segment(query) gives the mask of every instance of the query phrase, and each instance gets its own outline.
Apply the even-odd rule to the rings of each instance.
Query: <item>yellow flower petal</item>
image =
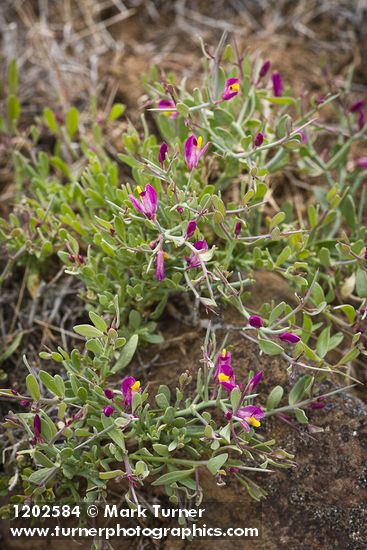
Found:
[[[140,381],[136,381],[131,387],[131,389],[134,393],[134,391],[138,391],[140,388]]]

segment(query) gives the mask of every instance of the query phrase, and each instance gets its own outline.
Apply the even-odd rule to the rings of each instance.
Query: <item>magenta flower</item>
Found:
[[[163,142],[160,147],[158,156],[158,160],[163,170],[164,166],[164,163],[168,149],[168,145],[164,142]]]
[[[30,406],[30,401],[26,399],[22,399],[21,401],[20,399],[20,404],[21,406],[26,408]]]
[[[130,199],[135,209],[145,215],[149,220],[154,219],[157,211],[157,203],[158,203],[156,191],[151,185],[147,184],[144,192],[139,186],[136,188],[142,201],[138,201],[134,196],[130,194]]]
[[[302,130],[298,133],[301,135],[301,143],[303,144],[307,143],[308,139],[306,133],[305,134],[304,130]]]
[[[209,142],[202,148],[202,137],[196,138],[196,136],[192,134],[187,139],[185,143],[184,150],[185,161],[187,166],[190,172],[197,167],[200,160],[205,153],[208,147],[210,142]]]
[[[242,226],[241,221],[237,221],[239,222],[236,222],[234,230],[235,239],[236,237],[237,239],[240,234]]]
[[[225,100],[229,100],[236,96],[239,92],[240,88],[239,78],[228,78],[226,82],[222,94],[222,99]]]
[[[114,412],[114,408],[110,405],[106,405],[108,406],[103,407],[103,413],[106,417],[110,417]]]
[[[234,371],[228,363],[224,363],[220,368],[220,372],[218,374],[216,378],[217,383],[218,383],[228,391],[230,392],[236,387]]]
[[[228,391],[232,391],[233,388],[236,387],[235,381],[235,377],[234,372],[231,366],[231,362],[232,358],[230,353],[224,348],[218,356],[215,367],[214,376],[214,380]]]
[[[34,417],[33,426],[34,438],[33,436],[32,443],[34,446],[38,442],[43,443],[44,441],[42,437],[41,428],[41,419],[40,417],[37,413]]]
[[[194,268],[200,267],[201,263],[199,257],[199,253],[204,253],[208,251],[208,245],[205,240],[201,240],[203,241],[197,241],[193,244],[194,248],[199,252],[197,253],[192,253],[190,257],[186,257],[187,264],[189,269]]]
[[[259,329],[260,328],[264,325],[263,319],[259,316],[255,315],[253,315],[249,317],[249,324],[251,327]]]
[[[261,146],[263,142],[264,138],[263,134],[260,132],[255,136],[254,141],[254,145],[257,147]]]
[[[289,332],[285,332],[281,334],[280,334],[279,338],[283,341],[293,344],[298,342],[300,341],[300,337],[297,335],[293,333]]]
[[[325,402],[324,404],[325,398],[325,396],[319,396],[315,401],[311,403],[310,408],[316,410],[323,409],[325,406]]]
[[[157,107],[163,111],[162,114],[172,119],[176,119],[178,115],[178,111],[168,111],[165,109],[175,109],[176,107],[175,103],[173,100],[163,99],[164,100],[160,100],[157,106]]]
[[[156,261],[156,267],[155,278],[159,281],[163,281],[165,277],[164,267],[165,253],[163,249],[160,249],[157,254]]]
[[[104,394],[108,399],[113,400],[114,396],[114,392],[113,391],[109,389],[105,389],[104,392]]]
[[[362,157],[358,159],[357,158],[356,165],[359,167],[365,169],[367,169],[367,157]]]
[[[358,112],[362,109],[363,109],[364,104],[364,100],[359,100],[355,102],[350,106],[349,111],[352,113]]]
[[[365,118],[365,113],[363,109],[362,108],[359,112],[358,119],[358,127],[360,130],[364,127],[366,119]]]
[[[126,408],[127,408],[131,405],[133,394],[133,393],[141,391],[140,388],[140,381],[136,380],[133,376],[129,376],[123,379],[121,387],[124,398],[125,409]]]
[[[259,78],[261,78],[265,77],[268,72],[270,68],[271,63],[270,60],[266,60],[263,64],[260,69],[259,76]]]
[[[250,425],[254,427],[258,427],[261,425],[260,421],[265,415],[261,407],[250,405],[243,408],[241,408],[237,411],[236,416],[239,417],[242,425],[248,433],[250,430]]]
[[[245,394],[249,393],[251,394],[254,390],[261,380],[263,376],[264,372],[262,369],[261,371],[257,372],[250,380],[247,385],[245,390]]]
[[[185,240],[186,239],[188,239],[192,237],[196,230],[197,225],[195,221],[193,220],[191,220],[188,224],[186,230]]]
[[[281,76],[276,70],[272,75],[273,92],[275,97],[280,97],[282,94],[283,88]]]
[[[221,371],[221,369],[223,365],[227,365],[231,366],[232,357],[230,352],[229,352],[225,349],[223,349],[221,353],[218,355],[215,367],[214,376],[215,380],[218,376],[218,375]]]

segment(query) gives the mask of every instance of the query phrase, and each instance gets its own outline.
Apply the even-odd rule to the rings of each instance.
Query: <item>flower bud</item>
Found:
[[[260,316],[254,315],[249,317],[249,323],[253,328],[257,328],[258,329],[262,327],[264,325],[263,320]]]

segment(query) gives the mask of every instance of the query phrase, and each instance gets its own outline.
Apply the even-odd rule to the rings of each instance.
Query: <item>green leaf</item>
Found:
[[[353,306],[352,306],[348,304],[342,304],[344,305],[336,306],[335,305],[334,310],[341,310],[347,317],[349,324],[353,324],[355,318],[356,312]]]
[[[312,384],[314,379],[311,375],[303,375],[296,383],[290,391],[288,400],[290,405],[293,405],[301,401],[303,397]]]
[[[188,470],[178,470],[167,473],[161,476],[151,484],[154,486],[165,485],[171,485],[176,482],[187,478],[191,476],[195,469],[193,468],[192,468]]]
[[[103,480],[108,480],[113,479],[120,476],[124,476],[125,474],[126,473],[119,469],[115,470],[113,470],[105,472],[99,472],[99,478]]]
[[[367,273],[362,268],[358,267],[356,274],[356,287],[357,295],[362,298],[367,298]]]
[[[294,98],[290,97],[266,97],[265,100],[268,101],[273,104],[282,105],[291,105],[296,103],[296,101]]]
[[[236,410],[239,404],[241,397],[241,392],[239,388],[237,387],[235,387],[231,392],[230,398],[231,402],[232,410]]]
[[[12,59],[9,64],[8,69],[8,78],[9,94],[12,95],[16,95],[18,86],[18,78],[17,61],[16,59]]]
[[[24,331],[20,331],[10,344],[0,356],[0,363],[4,362],[7,359],[16,351],[20,344],[22,340],[24,333]]]
[[[157,394],[155,397],[155,400],[159,408],[164,410],[169,407],[169,403],[166,397],[162,392],[161,394]]]
[[[36,463],[46,468],[51,468],[53,469],[55,467],[53,462],[44,454],[37,449],[34,452],[33,456]]]
[[[78,129],[79,121],[79,114],[78,110],[74,107],[70,107],[72,108],[67,112],[66,117],[66,126],[69,137],[72,139],[76,133]]]
[[[40,399],[40,391],[38,383],[34,375],[33,374],[29,374],[26,378],[26,384],[28,391],[34,400],[37,401]]]
[[[11,122],[15,122],[19,119],[21,110],[20,103],[18,99],[15,95],[11,95],[8,97],[7,104],[7,113],[8,117]]]
[[[152,446],[154,450],[159,456],[166,457],[169,455],[168,447],[167,446],[162,444],[156,443],[157,444],[153,444]]]
[[[281,252],[278,257],[275,263],[276,266],[279,266],[283,264],[289,257],[292,253],[292,250],[290,246],[288,244]]]
[[[50,108],[46,107],[45,106],[43,113],[44,118],[47,125],[51,131],[51,132],[56,133],[58,129],[58,124],[54,113]]]
[[[126,110],[126,106],[124,104],[120,103],[115,103],[112,107],[112,108],[108,117],[108,121],[111,122],[115,120],[121,116],[125,111]]]
[[[217,473],[225,463],[227,461],[228,457],[228,453],[223,453],[214,457],[213,457],[208,461],[207,466],[210,472],[214,475],[218,474]]]
[[[102,317],[98,316],[95,312],[91,311],[89,313],[89,317],[93,324],[96,328],[103,332],[106,332],[107,330],[107,325],[105,321],[104,321]]]
[[[57,385],[55,382],[54,378],[47,372],[42,370],[40,370],[38,374],[42,384],[54,394],[60,396],[59,393]]]
[[[323,329],[323,330],[317,340],[316,349],[318,354],[322,359],[326,355],[329,349],[330,335],[330,327],[328,326]]]
[[[284,351],[282,347],[278,344],[270,340],[262,339],[263,338],[258,338],[259,346],[262,352],[263,352],[267,355],[273,356],[274,355],[278,355],[282,353]]]
[[[278,226],[283,222],[286,217],[286,214],[283,212],[278,212],[271,220],[269,226],[269,228],[270,230]]]
[[[176,105],[176,109],[179,114],[186,118],[189,114],[189,107],[183,103],[177,103]]]
[[[345,365],[357,358],[359,356],[360,352],[357,348],[354,348],[350,350],[338,361],[337,366],[340,365]]]
[[[282,387],[278,385],[278,386],[274,387],[270,393],[267,400],[266,407],[267,410],[271,410],[277,407],[277,406],[280,402],[283,396],[284,392],[283,388]]]
[[[82,325],[77,325],[73,327],[74,331],[78,334],[88,338],[95,337],[99,337],[103,336],[103,332],[95,327],[91,325],[84,324]]]
[[[341,204],[340,208],[343,214],[348,225],[351,229],[355,229],[357,222],[357,218],[355,204],[353,198],[350,194],[349,195],[348,193]]]
[[[129,340],[121,352],[120,356],[116,363],[112,369],[114,373],[125,368],[131,361],[135,353],[138,343],[139,338],[137,334],[134,334]]]
[[[294,409],[294,410],[297,421],[302,424],[308,424],[308,419],[304,411],[304,410],[298,408]]]
[[[56,472],[58,468],[54,466],[55,467],[43,468],[42,468],[34,472],[29,476],[28,481],[36,485],[42,485],[43,483],[46,479],[50,479],[52,474]]]

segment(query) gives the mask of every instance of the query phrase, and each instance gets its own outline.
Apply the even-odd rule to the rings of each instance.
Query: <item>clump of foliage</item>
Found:
[[[4,425],[18,437],[17,474],[10,485],[22,480],[25,498],[38,502],[59,498],[66,501],[103,499],[110,478],[128,480],[127,501],[133,506],[138,503],[137,488],[144,483],[164,486],[172,502],[179,502],[181,493],[201,501],[200,471],[207,467],[221,484],[227,475],[235,475],[256,500],[265,493],[250,477],[253,470],[267,471],[269,466],[291,467],[294,458],[261,435],[260,421],[270,415],[286,412],[294,422],[308,424],[305,408],[324,406],[320,382],[335,373],[349,377],[352,361],[366,352],[361,327],[366,314],[367,280],[364,213],[366,190],[361,188],[367,165],[366,159],[352,159],[354,147],[366,139],[363,103],[350,101],[351,76],[343,90],[331,91],[322,98],[295,98],[267,61],[236,58],[230,46],[212,56],[205,51],[203,85],[191,91],[186,81],[176,86],[172,76],[160,83],[154,70],[145,83],[151,99],[147,109],[157,126],[160,138],[150,131],[143,114],[141,130],[129,123],[122,137],[124,152],[111,159],[105,134],[125,110],[119,103],[101,120],[93,104],[88,117],[81,117],[75,106],[61,116],[48,108],[36,122],[29,138],[30,155],[14,153],[19,204],[8,220],[1,220],[0,235],[10,258],[0,280],[8,278],[14,264],[31,263],[33,270],[43,270],[59,257],[67,273],[84,283],[83,297],[92,324],[75,325],[75,332],[87,338],[83,349],[40,351],[41,360],[59,362],[64,368],[55,376],[28,366],[27,394],[2,389],[1,396],[21,403],[27,412],[9,414]],[[154,396],[132,376],[125,376],[121,384],[112,381],[130,364],[137,347],[163,341],[156,324],[169,301],[185,293],[192,297],[192,324],[204,310],[217,312],[229,303],[243,315],[243,336],[258,345],[260,354],[282,357],[303,372],[288,393],[288,404],[282,404],[284,389],[277,385],[267,398],[254,392],[264,373],[249,372],[246,380],[238,380],[229,350],[219,348],[210,329],[203,345],[203,366],[194,373],[182,372],[175,391],[162,384]],[[315,198],[301,222],[295,215],[292,203],[286,202],[271,218],[263,213],[272,199],[271,176],[292,167],[308,181]],[[256,312],[246,306],[256,270],[274,271],[286,279],[298,298],[298,305],[266,303]],[[15,63],[10,66],[7,116],[1,123],[3,133],[16,134],[20,110]],[[55,138],[52,153],[39,150],[38,141],[42,126]],[[327,151],[322,144],[324,135],[329,135]]]

